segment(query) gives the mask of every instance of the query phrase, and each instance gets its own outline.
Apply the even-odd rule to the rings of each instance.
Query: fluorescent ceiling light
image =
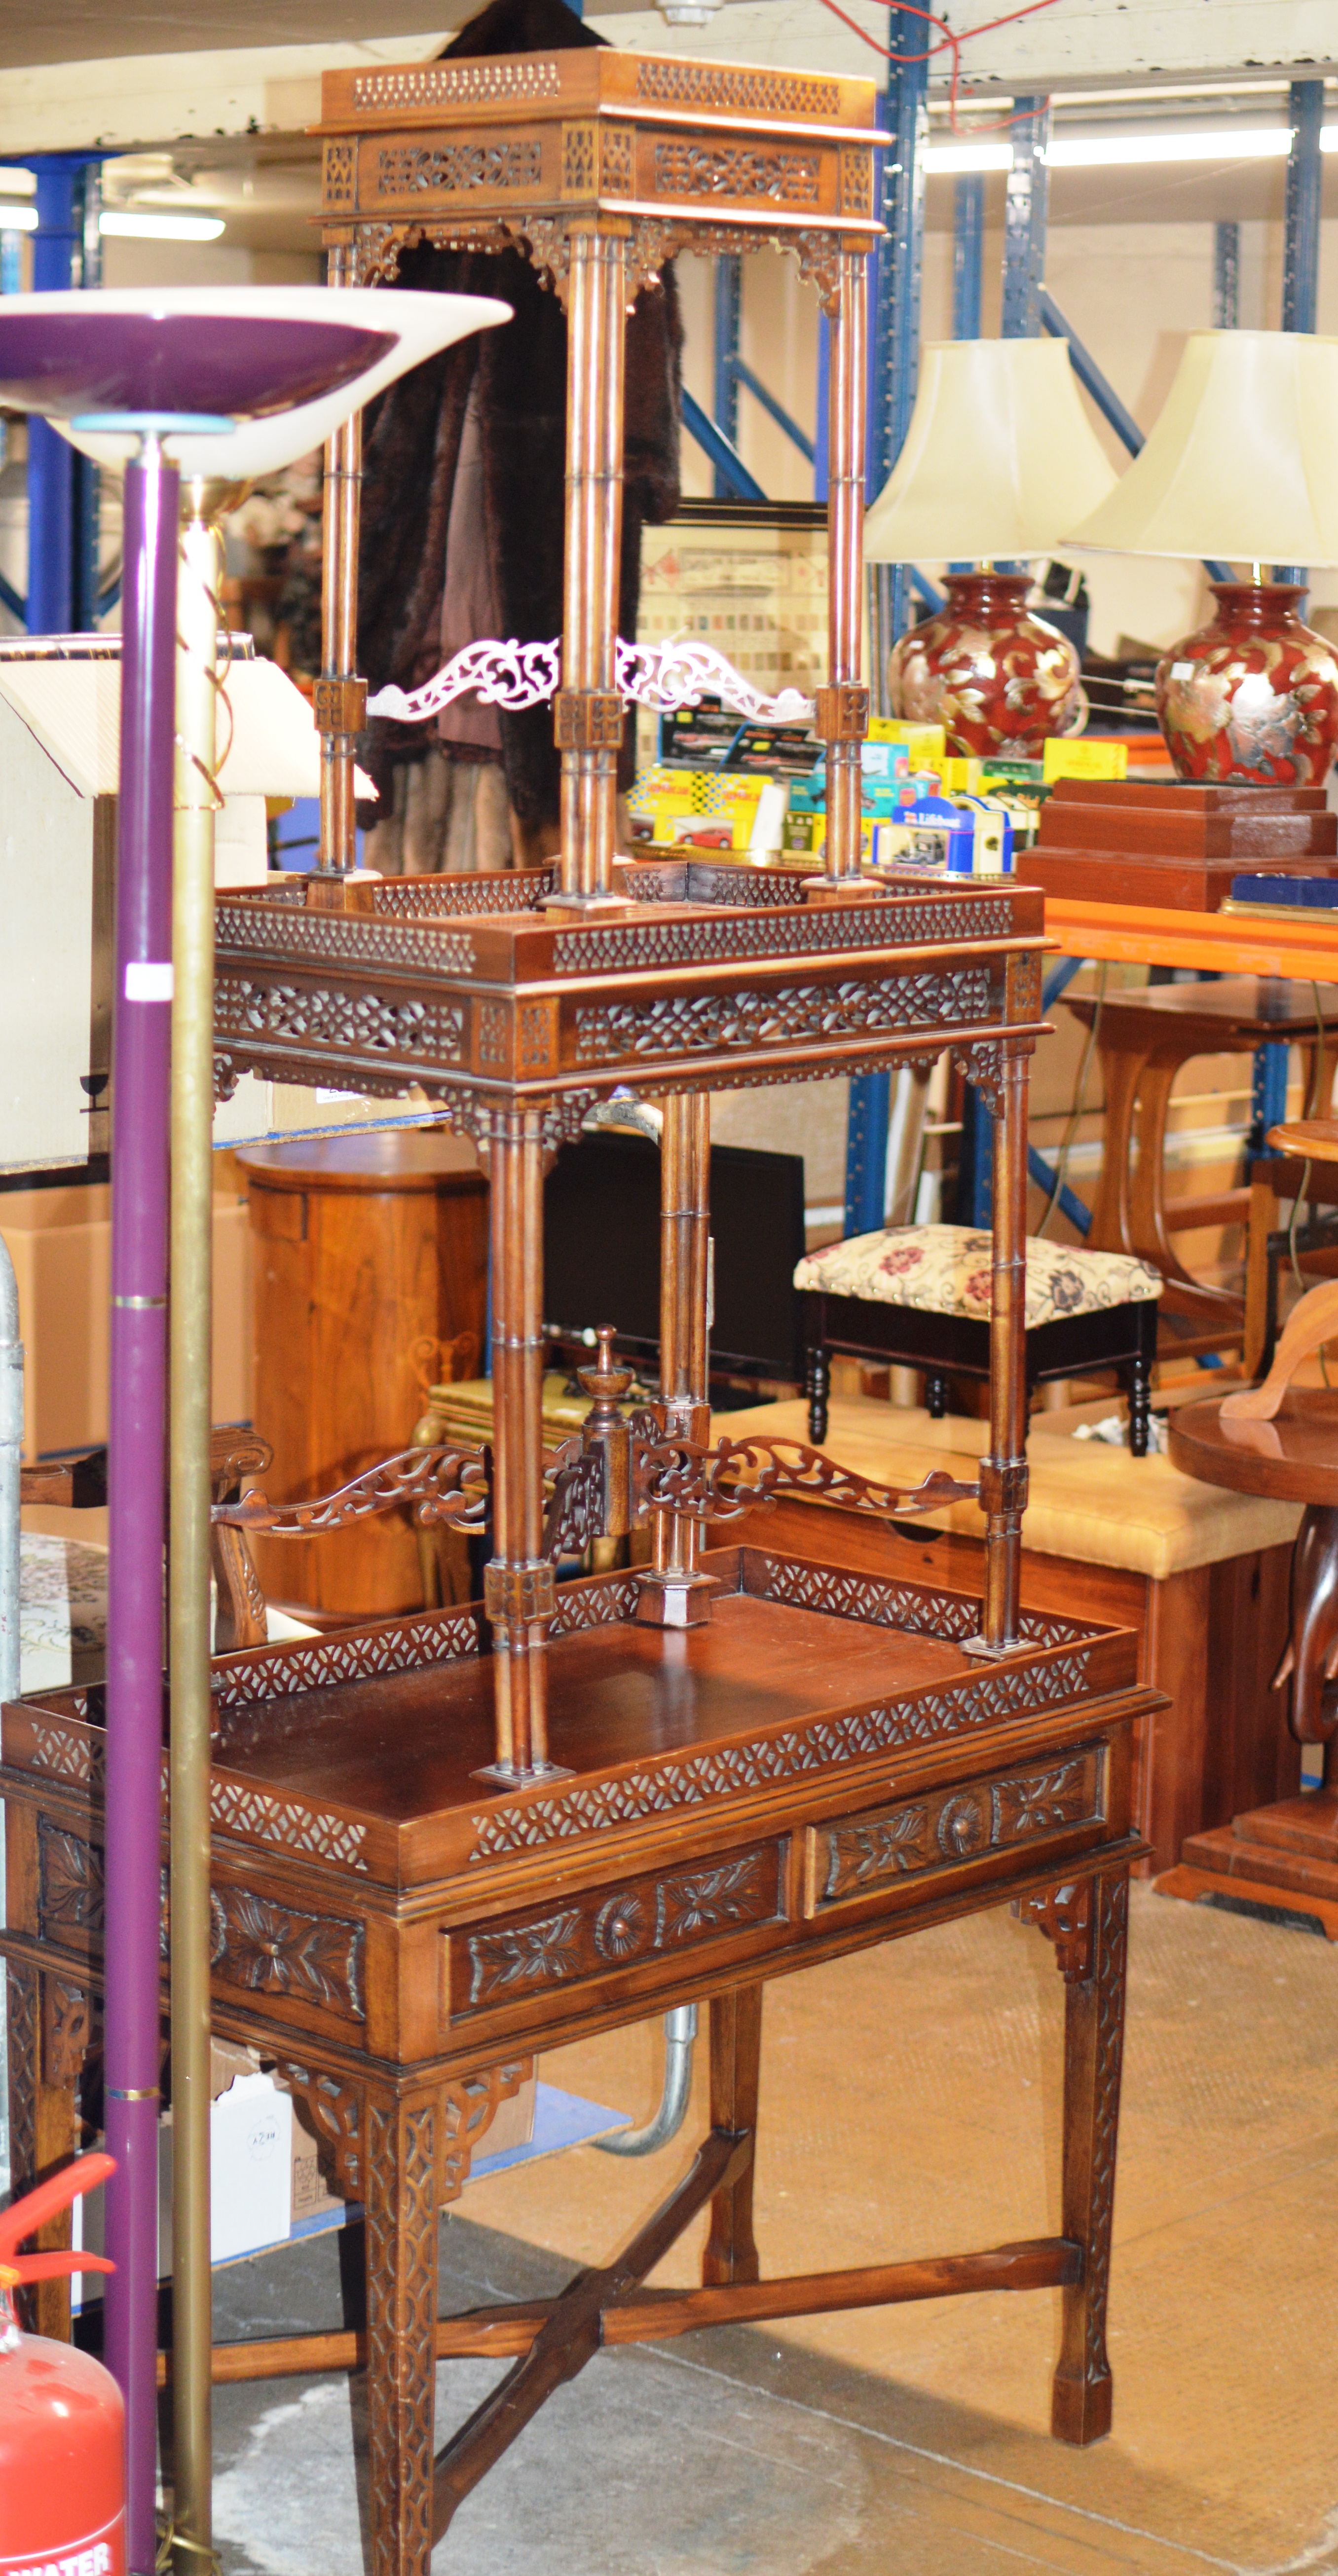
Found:
[[[1289,127],[1276,126],[1261,128],[1209,128],[1197,132],[1121,134],[1052,139],[1045,156],[1051,167],[1090,167],[1155,164],[1199,160],[1224,161],[1288,156],[1292,135]]]
[[[32,232],[38,228],[38,217],[36,209],[30,206],[0,199],[0,232]]]
[[[37,183],[35,172],[18,167],[6,166],[0,168],[0,196],[35,196]]]
[[[925,167],[930,174],[965,174],[981,172],[1009,172],[1012,166],[1013,155],[1010,143],[965,143],[953,145],[929,145],[924,154]]]
[[[99,230],[104,236],[137,238],[153,240],[214,241],[224,232],[225,224],[222,218],[179,214],[105,211],[99,217]]]
[[[1171,133],[1144,132],[1053,138],[1045,156],[1051,168],[1074,168],[1157,165],[1188,161],[1224,161],[1286,157],[1290,150],[1291,128],[1277,125],[1267,127],[1211,128]],[[929,145],[923,158],[930,175],[1007,172],[1012,168],[1012,146],[1006,141],[987,141]],[[1338,125],[1328,125],[1321,130],[1321,150],[1326,153],[1338,152]]]

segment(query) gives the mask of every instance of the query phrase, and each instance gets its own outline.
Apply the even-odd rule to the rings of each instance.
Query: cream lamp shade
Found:
[[[864,555],[869,562],[1002,561],[1048,554],[1072,525],[1107,499],[1117,479],[1082,406],[1066,345],[1062,340],[1012,339],[928,343],[921,354],[918,392],[906,439],[889,481],[865,516]]]
[[[1062,533],[1075,548],[1313,567],[1338,563],[1338,339],[1280,331],[1204,331],[1190,334],[1166,402],[1145,445],[1118,483],[1086,516],[1069,518]]]

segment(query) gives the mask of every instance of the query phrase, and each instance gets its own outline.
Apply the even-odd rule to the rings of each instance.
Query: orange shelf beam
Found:
[[[1067,955],[1112,962],[1192,967],[1201,972],[1248,973],[1338,984],[1338,917],[1299,913],[1296,921],[1134,906],[1110,905],[1046,896],[1046,934]],[[1025,883],[1025,860],[1018,879]]]

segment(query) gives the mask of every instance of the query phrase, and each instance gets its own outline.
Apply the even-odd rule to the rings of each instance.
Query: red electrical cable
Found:
[[[977,134],[1002,130],[1024,119],[1026,111],[1019,115],[961,128],[957,119],[962,46],[972,39],[1057,4],[1057,0],[1025,0],[1025,4],[957,35],[943,19],[911,0],[893,0],[893,6],[939,30],[943,41],[917,56],[898,55],[867,32],[834,0],[822,0],[822,4],[873,50],[888,60],[908,64],[928,61],[943,50],[951,49],[952,57],[949,104],[949,129],[955,134]]]

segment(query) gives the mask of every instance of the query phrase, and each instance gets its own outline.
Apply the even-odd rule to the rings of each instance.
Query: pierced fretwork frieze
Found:
[[[535,1798],[516,1805],[499,1804],[475,1816],[472,1861],[484,1862],[748,1790],[758,1789],[867,1756],[971,1732],[1010,1717],[1065,1706],[1090,1690],[1088,1652],[1076,1651],[1020,1666],[1007,1662],[985,1668],[954,1684],[913,1693],[744,1743],[645,1766],[636,1774]]]
[[[999,1000],[989,966],[973,965],[943,972],[785,987],[581,1005],[575,1014],[576,1058],[580,1065],[699,1052],[766,1051],[793,1044],[838,1040],[917,1028],[988,1020]]]
[[[449,1446],[409,1449],[367,1471],[331,1494],[285,1505],[271,1505],[261,1489],[254,1489],[240,1501],[213,1506],[214,1521],[274,1537],[303,1536],[338,1529],[397,1505],[409,1505],[418,1524],[481,1527],[489,1516],[490,1452],[483,1445],[464,1448]]]
[[[771,1503],[781,1492],[798,1492],[885,1516],[933,1510],[976,1497],[978,1488],[937,1470],[918,1487],[888,1487],[874,1483],[801,1442],[763,1437],[721,1440],[710,1452],[691,1442],[642,1436],[633,1440],[630,1480],[638,1514],[667,1509],[726,1520]]]

